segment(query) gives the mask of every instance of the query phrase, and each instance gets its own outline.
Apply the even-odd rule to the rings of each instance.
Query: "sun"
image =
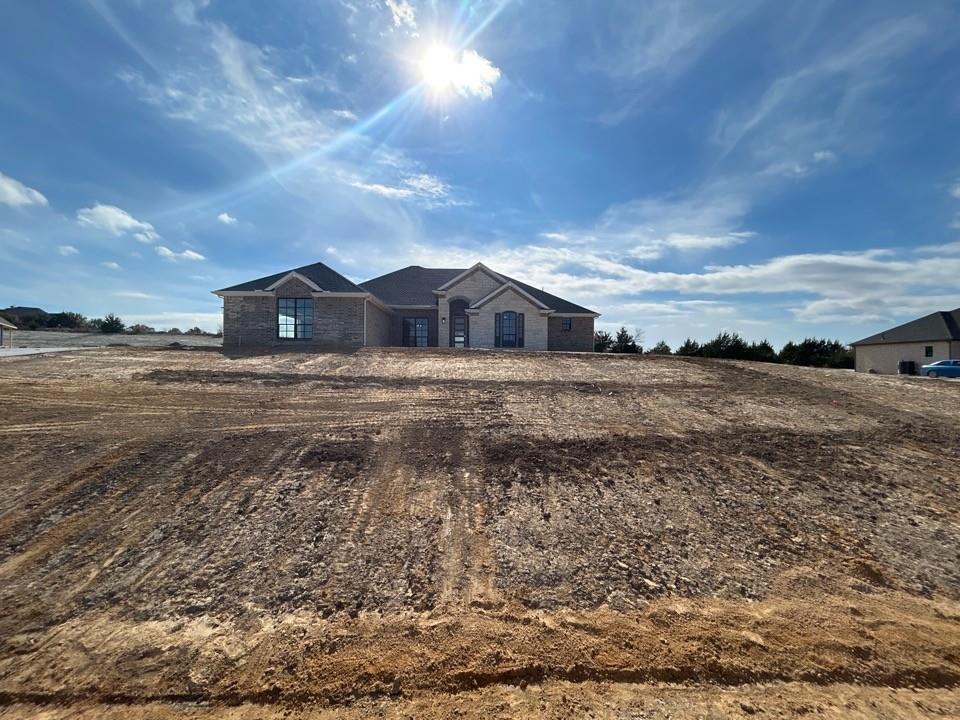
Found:
[[[459,69],[459,63],[455,52],[448,47],[440,45],[434,45],[427,50],[421,59],[420,66],[423,81],[436,93],[440,94],[455,86]]]

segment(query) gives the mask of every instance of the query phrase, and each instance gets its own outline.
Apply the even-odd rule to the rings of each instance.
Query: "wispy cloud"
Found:
[[[234,225],[238,222],[237,219],[226,212],[222,212],[217,216],[217,220],[221,223],[228,226]]]
[[[97,203],[92,208],[84,208],[77,211],[76,215],[78,224],[107,232],[116,237],[129,234],[137,241],[148,244],[157,240],[161,237],[150,223],[138,220],[119,207]]]
[[[23,184],[15,179],[0,173],[0,204],[4,204],[12,207],[23,207],[33,205],[47,206],[48,202],[47,198],[40,192]]]
[[[605,32],[598,34],[594,60],[584,64],[585,69],[602,72],[621,84],[621,91],[614,95],[619,104],[613,108],[602,111],[597,118],[603,124],[616,125],[637,113],[655,93],[688,71],[719,38],[754,11],[758,3],[752,0],[724,5],[683,2],[679,0],[656,0],[640,3],[628,1],[614,4]]]
[[[354,178],[347,181],[351,186],[364,192],[395,200],[412,200],[427,208],[443,207],[463,204],[454,197],[450,186],[434,176],[423,173],[404,176],[397,185],[391,185],[366,182],[358,178]]]
[[[385,5],[391,12],[394,27],[400,28],[405,27],[415,31],[417,27],[415,10],[408,0],[384,0]]]
[[[326,253],[331,257],[335,259],[339,262],[345,265],[355,265],[356,261],[353,257],[343,252],[339,249],[333,246],[328,246],[326,249]]]
[[[142,300],[152,300],[161,299],[157,296],[139,291],[116,291],[111,293],[113,296],[127,299]]]
[[[168,116],[226,136],[257,153],[269,170],[260,178],[248,182],[279,183],[290,193],[307,199],[318,214],[340,214],[359,197],[417,200],[425,208],[449,203],[423,188],[414,188],[412,176],[426,173],[419,163],[386,144],[375,144],[364,134],[343,128],[344,122],[357,122],[357,115],[343,107],[354,102],[333,84],[323,88],[330,101],[325,108],[318,105],[312,81],[281,71],[275,54],[239,38],[224,25],[210,21],[199,21],[190,28],[202,50],[190,62],[162,74],[155,80],[128,70],[118,76],[145,101]],[[356,217],[383,230],[409,224],[409,218],[395,216],[378,201],[374,207],[356,206]],[[347,189],[351,187],[366,190],[361,197]]]
[[[75,247],[71,245],[59,245],[58,250],[59,254],[63,256],[71,256],[79,254],[79,250]]]
[[[121,266],[117,262],[111,261],[105,261],[100,263],[102,267],[112,270],[120,270]]]
[[[789,298],[788,311],[800,322],[864,322],[908,317],[917,309],[955,306],[960,292],[960,254],[950,256],[920,257],[917,253],[877,249],[846,253],[813,253],[785,255],[754,263],[738,265],[709,265],[697,272],[653,271],[636,267],[617,254],[586,247],[532,246],[490,249],[478,256],[489,266],[538,287],[546,288],[626,323],[634,311],[643,309],[650,293],[670,293],[681,296],[675,303],[714,302],[709,296],[727,297],[720,305],[730,307],[742,297],[764,296]],[[407,260],[444,267],[466,266],[478,258],[477,248],[411,248]],[[673,313],[695,305],[674,304]],[[750,312],[741,315],[745,323]]]
[[[858,111],[869,99],[871,93],[891,79],[890,70],[896,61],[920,46],[928,30],[927,24],[915,15],[867,24],[853,37],[844,34],[818,48],[812,59],[792,68],[772,81],[754,102],[721,112],[716,129],[716,139],[724,154],[730,154],[748,137],[754,137],[753,153],[759,158],[771,153],[781,157],[785,151],[811,155],[825,139],[841,145],[846,137],[855,142],[864,132],[865,118]]]
[[[192,250],[188,249],[178,253],[164,246],[156,246],[155,250],[160,257],[174,262],[182,260],[193,261],[201,261],[207,259],[203,255]]]

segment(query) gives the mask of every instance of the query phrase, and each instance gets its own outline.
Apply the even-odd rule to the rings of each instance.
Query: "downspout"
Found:
[[[366,347],[367,343],[367,304],[368,300],[365,296],[363,303],[363,346]]]

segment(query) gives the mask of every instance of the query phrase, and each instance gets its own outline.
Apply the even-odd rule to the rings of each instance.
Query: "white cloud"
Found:
[[[346,265],[356,265],[356,260],[352,257],[343,253],[334,246],[328,246],[326,249],[326,253],[337,260],[339,262]]]
[[[150,300],[161,299],[157,296],[138,291],[116,291],[111,293],[113,296],[127,299],[146,300]]]
[[[221,223],[228,226],[236,224],[238,222],[237,219],[226,212],[222,212],[217,216],[217,220]]]
[[[192,250],[185,250],[179,253],[175,252],[164,246],[156,246],[156,251],[161,257],[175,262],[180,260],[199,261],[206,260],[204,256]]]
[[[407,177],[403,180],[403,184],[419,195],[428,197],[439,198],[449,196],[450,187],[438,178],[427,174],[418,174]]]
[[[332,114],[337,118],[343,120],[354,121],[358,121],[358,116],[350,110],[341,109],[339,110],[334,110]]]
[[[917,254],[947,255],[960,254],[960,241],[936,245],[928,245],[916,246],[913,250]]]
[[[960,303],[960,253],[926,258],[914,252],[877,249],[846,253],[812,253],[781,256],[746,265],[709,265],[696,272],[651,271],[634,266],[622,255],[585,246],[563,247],[529,246],[483,250],[479,259],[492,268],[596,310],[628,327],[654,311],[648,293],[673,293],[681,297],[667,301],[667,313],[674,317],[694,307],[719,315],[728,314],[740,296],[766,295],[772,297],[783,296],[789,304],[785,306],[798,322],[842,322],[892,321],[939,309],[951,309]],[[477,250],[469,248],[412,246],[404,260],[443,267],[465,267],[478,259]],[[731,327],[761,320],[752,309],[743,316],[725,323]],[[775,309],[777,302],[767,301],[764,306]],[[723,296],[722,301],[710,297]]]
[[[413,31],[417,28],[416,19],[416,14],[414,9],[407,0],[384,0],[386,7],[391,11],[394,27],[400,28],[405,26]]]
[[[255,45],[242,41],[222,25],[209,23],[197,29],[204,32],[203,41],[211,56],[198,59],[193,67],[184,66],[164,77],[159,84],[151,84],[138,74],[125,71],[119,78],[140,92],[145,101],[162,109],[168,117],[188,121],[235,136],[269,160],[277,153],[301,153],[330,141],[336,132],[324,122],[322,115],[312,111],[310,102],[303,97],[301,86],[308,82],[305,78],[288,77],[273,71],[267,54]]]
[[[756,234],[751,232],[733,232],[722,235],[703,235],[676,233],[669,234],[663,241],[664,246],[682,250],[697,250],[725,248],[741,244]]]
[[[120,270],[121,266],[117,263],[113,261],[106,261],[99,264],[104,267],[111,270]]]
[[[493,87],[501,77],[501,70],[474,50],[463,50],[460,54],[441,46],[436,46],[427,51],[421,65],[427,84],[439,93],[449,88],[464,96],[475,96],[485,100],[493,96]]]
[[[612,252],[643,260],[656,260],[671,250],[687,252],[726,248],[744,243],[754,237],[754,233],[741,229],[743,218],[752,206],[759,181],[753,176],[746,178],[733,177],[709,184],[686,194],[639,199],[609,206],[592,225],[580,228],[568,228],[563,232],[547,232],[539,234],[543,238],[568,245],[589,248],[601,246]]]
[[[138,241],[144,243],[151,243],[161,237],[150,223],[138,220],[119,207],[97,203],[92,208],[84,208],[77,211],[77,220],[79,224],[105,231],[117,237],[129,233]]]
[[[378,183],[366,183],[359,180],[353,180],[350,185],[365,192],[371,193],[393,199],[403,199],[411,197],[415,194],[411,188],[391,186]]]
[[[75,247],[71,245],[59,245],[58,250],[59,254],[63,256],[70,256],[78,254],[79,250]]]
[[[813,160],[818,163],[833,162],[836,160],[836,154],[829,150],[818,150],[813,153]]]
[[[37,190],[33,189],[10,177],[0,173],[0,204],[4,204],[12,207],[18,207],[34,205],[46,206],[48,202],[47,198]]]
[[[418,173],[404,176],[397,185],[389,185],[381,183],[369,183],[357,178],[349,178],[345,180],[349,185],[365,192],[396,200],[415,200],[424,207],[431,208],[463,204],[453,197],[450,186],[435,176],[423,173]]]

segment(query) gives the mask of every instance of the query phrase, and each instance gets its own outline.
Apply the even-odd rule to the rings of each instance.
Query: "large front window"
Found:
[[[406,317],[402,319],[403,327],[403,335],[402,342],[403,346],[412,347],[428,347],[429,327],[428,318],[424,317]]]
[[[505,311],[500,313],[495,313],[495,346],[500,347],[524,347],[524,314],[511,311]]]
[[[278,298],[278,337],[282,339],[313,339],[313,298]]]

